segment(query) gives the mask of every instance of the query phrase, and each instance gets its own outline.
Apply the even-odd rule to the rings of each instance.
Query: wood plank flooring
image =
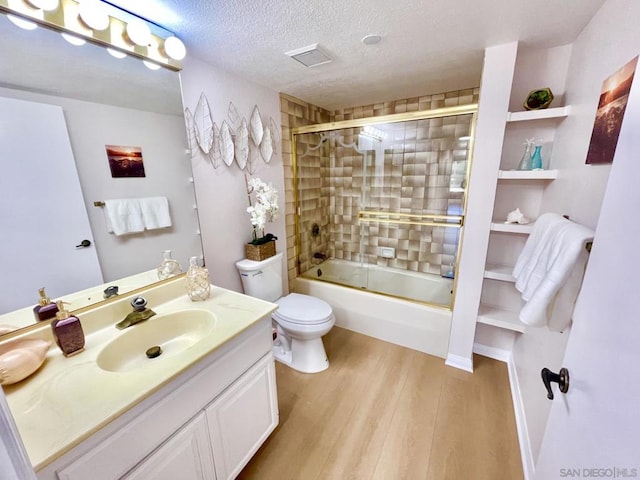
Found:
[[[278,427],[238,477],[242,479],[276,480],[340,480],[355,479],[394,480],[517,480],[523,478],[522,468],[506,365],[482,356],[475,356],[475,374],[444,366],[444,360],[336,327],[323,338],[330,362],[328,371],[312,375],[299,373],[276,362],[280,420]]]

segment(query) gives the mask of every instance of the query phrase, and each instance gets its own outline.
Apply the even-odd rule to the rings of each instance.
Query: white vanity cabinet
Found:
[[[64,455],[37,472],[38,480],[108,480],[123,479],[132,480],[197,479],[234,479],[278,424],[278,416],[274,361],[272,353],[271,321],[268,315],[229,341],[145,400],[120,416]]]
[[[173,480],[177,479],[186,480],[207,480],[216,479],[214,471],[214,465],[205,414],[201,413],[144,460],[131,472],[123,477],[123,480]]]

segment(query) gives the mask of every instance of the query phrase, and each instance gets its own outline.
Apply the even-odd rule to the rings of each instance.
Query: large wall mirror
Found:
[[[167,249],[186,268],[189,256],[203,258],[178,73],[163,69],[151,71],[138,58],[113,58],[105,48],[90,44],[75,46],[65,41],[59,33],[42,28],[31,31],[21,30],[0,14],[0,137],[0,143],[14,142],[13,150],[0,148],[3,171],[0,177],[0,254],[1,260],[0,301],[0,324],[20,322],[13,312],[24,308],[24,322],[34,324],[35,320],[30,310],[38,301],[38,289],[44,286],[51,299],[69,299],[73,310],[103,299],[103,286],[112,284],[118,286],[121,294],[158,280],[155,270]],[[152,197],[163,196],[168,199],[172,223],[170,227],[123,235],[108,233],[104,209],[93,204],[114,199]],[[105,145],[141,148],[145,177],[112,177]],[[73,171],[63,178],[57,178],[60,168],[52,146],[66,133],[71,150]],[[47,109],[61,112],[63,128],[60,132],[46,123]],[[62,240],[81,215],[88,226],[86,233]],[[56,202],[75,192],[79,195],[76,208],[61,209]],[[48,266],[51,258],[64,262],[62,268]],[[28,125],[16,133],[18,119]],[[90,247],[77,247],[84,239],[91,242]],[[83,299],[70,295],[82,290]],[[84,277],[80,270],[95,269]],[[43,108],[44,114],[39,114],[37,108]]]

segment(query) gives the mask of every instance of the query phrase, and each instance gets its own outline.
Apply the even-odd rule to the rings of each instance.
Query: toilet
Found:
[[[236,262],[236,266],[240,274],[245,294],[257,298],[276,303],[279,307],[272,315],[273,325],[277,332],[273,350],[276,360],[296,370],[306,373],[315,373],[325,370],[330,366],[321,337],[330,331],[335,323],[335,317],[329,304],[315,297],[294,293],[282,297],[283,292],[282,283],[283,254],[279,253],[263,261],[254,261],[246,259]]]

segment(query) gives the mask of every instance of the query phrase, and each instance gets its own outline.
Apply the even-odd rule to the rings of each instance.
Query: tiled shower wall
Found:
[[[293,187],[293,178],[292,147],[290,133],[290,128],[328,122],[332,120],[330,112],[285,94],[280,94],[282,130],[282,154],[285,179],[285,200],[287,260],[288,277],[291,291],[293,281],[297,275],[297,260],[295,248],[295,203]],[[329,214],[328,205],[328,191],[322,191],[322,185],[328,176],[328,172],[322,171],[319,160],[321,152],[315,151],[309,153],[310,164],[302,170],[310,180],[301,185],[302,194],[300,195],[301,207],[306,212],[311,214],[301,230],[309,231],[313,223],[324,224],[328,223]],[[297,142],[298,155],[302,155],[313,144],[317,144],[319,135],[311,135]],[[304,250],[309,252],[312,248],[311,241],[325,242],[317,249],[325,248],[328,241],[326,227],[320,236],[313,238],[309,235],[305,236],[306,242]]]
[[[328,140],[324,145],[301,158],[309,148],[319,143],[320,135],[298,136],[299,175],[301,215],[301,238],[300,267],[303,272],[318,260],[312,258],[315,252],[334,257],[438,274],[445,273],[454,259],[457,230],[434,227],[370,223],[360,225],[358,221],[363,181],[363,155]],[[385,144],[383,168],[373,166],[373,152],[368,152],[367,175],[368,179],[376,170],[378,180],[366,182],[365,203],[369,209],[374,210],[445,214],[460,207],[462,194],[449,191],[451,172],[455,161],[464,160],[466,153],[455,144],[455,137],[469,134],[470,116],[407,122],[395,125],[391,144]],[[291,97],[281,95],[283,130],[283,139],[289,139],[289,126],[355,119],[475,103],[479,100],[477,88],[344,109],[330,113]],[[293,199],[291,158],[286,158],[285,164],[287,206],[287,228],[290,283],[297,274],[294,250]],[[357,140],[358,129],[347,129],[339,132],[345,145]],[[379,249],[382,245],[396,248],[395,259],[379,257]],[[309,116],[318,112],[328,120],[310,121]],[[311,234],[314,222],[321,228],[317,237]],[[283,149],[284,158],[288,150]]]

